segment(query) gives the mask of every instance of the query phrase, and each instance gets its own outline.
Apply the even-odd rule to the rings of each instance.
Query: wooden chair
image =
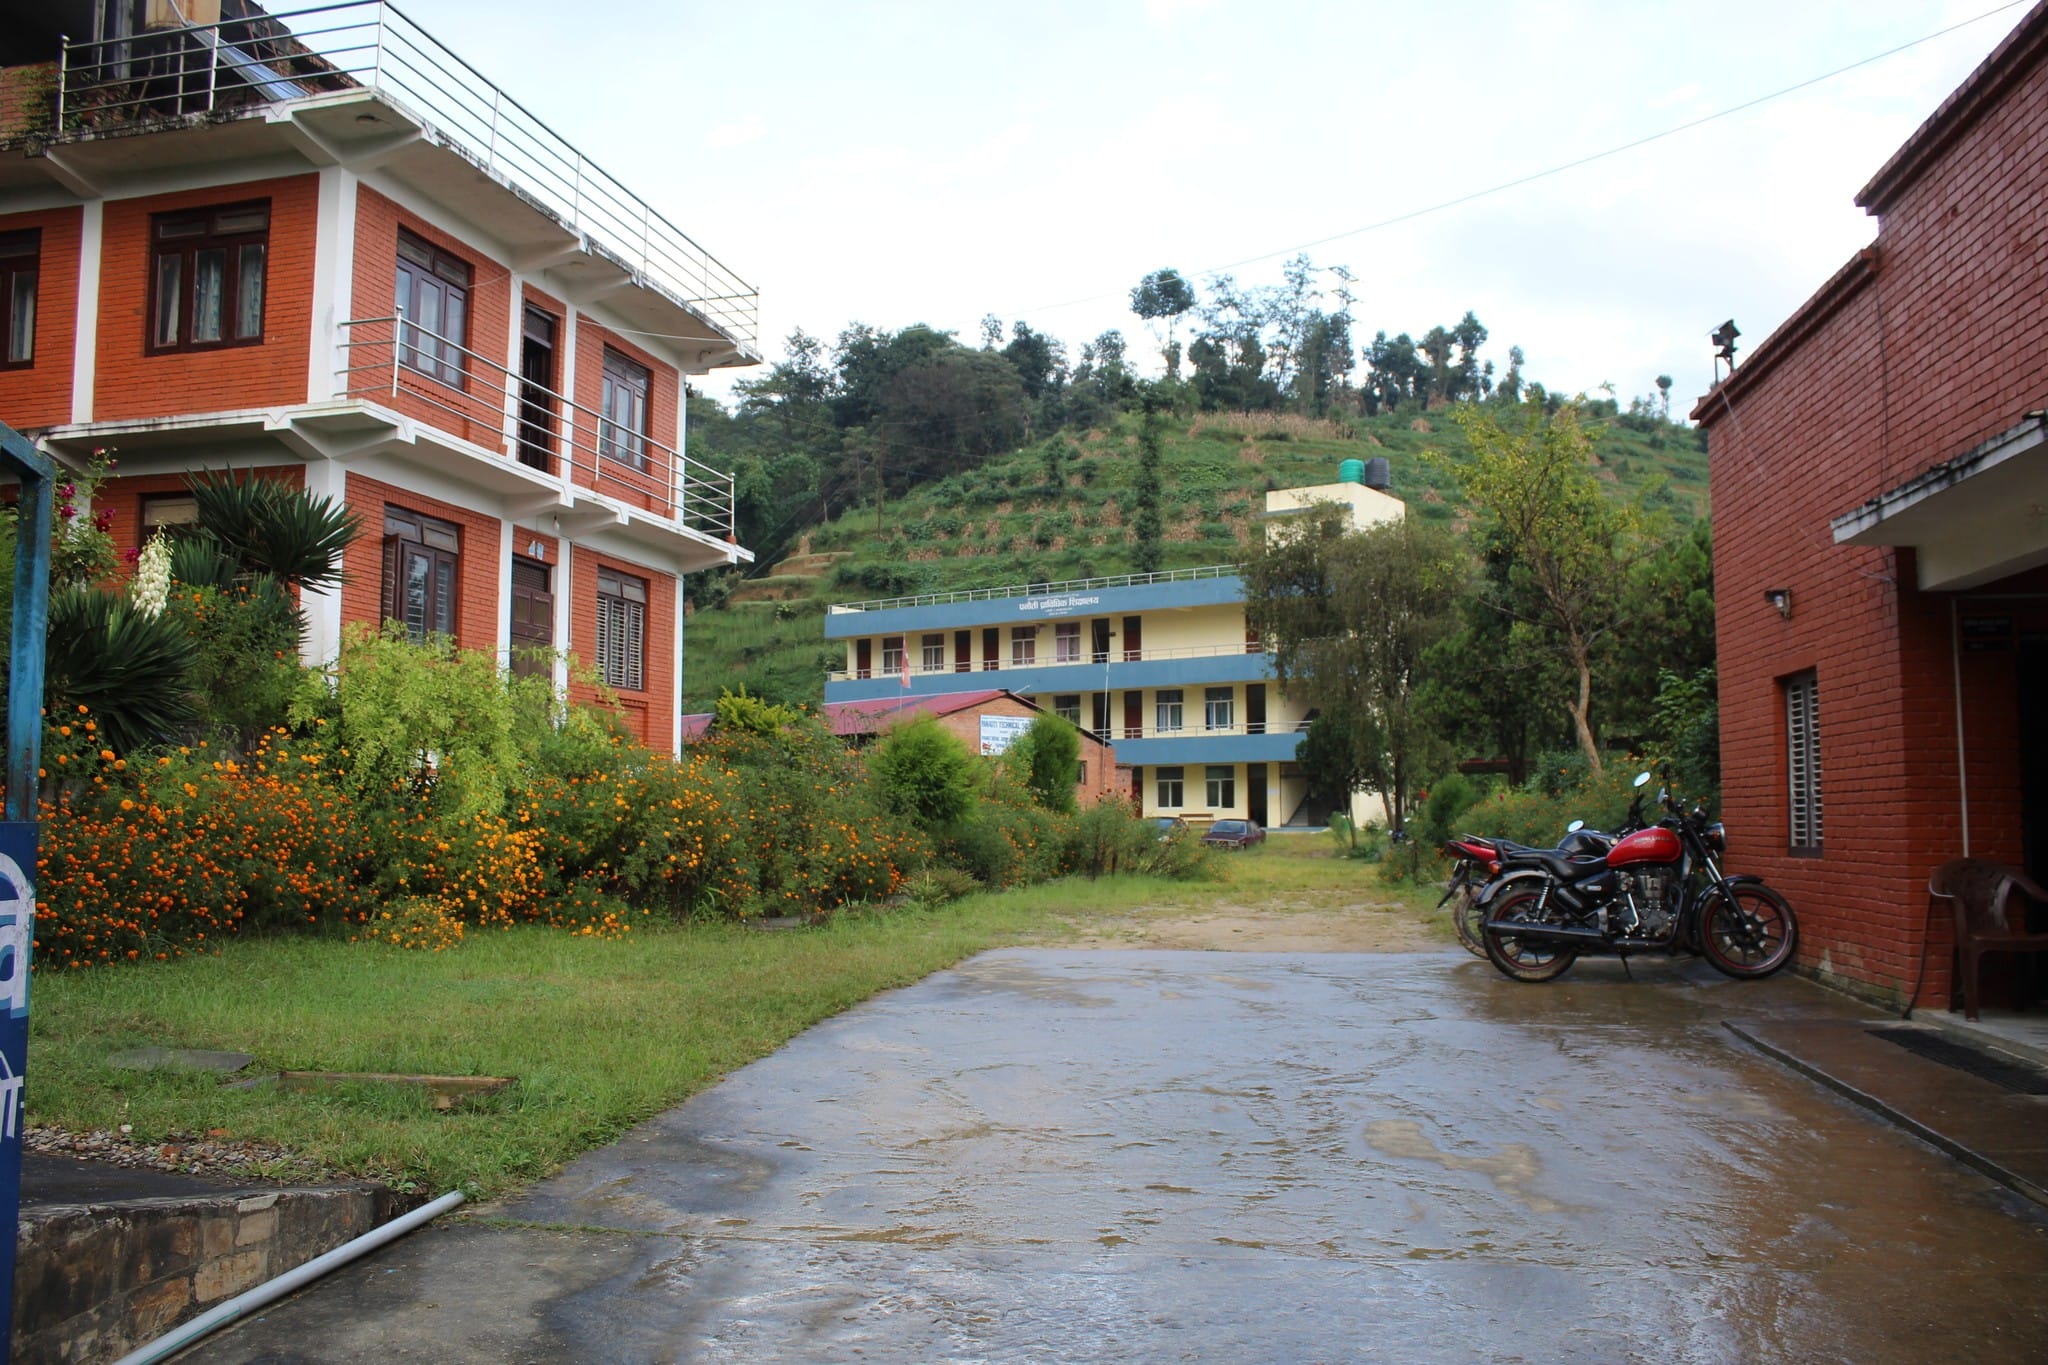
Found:
[[[1983,859],[1963,858],[1947,862],[1932,873],[1928,885],[1930,915],[1936,910],[1936,901],[1946,901],[1953,919],[1957,972],[1950,1008],[1954,1010],[1959,995],[1968,1021],[1979,1018],[1979,976],[1982,957],[1989,952],[2048,953],[2048,933],[2032,933],[2026,929],[2025,901],[2048,906],[2048,893],[2017,869]]]

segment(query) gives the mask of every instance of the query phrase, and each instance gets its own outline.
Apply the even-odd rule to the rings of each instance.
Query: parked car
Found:
[[[1158,829],[1157,837],[1160,842],[1164,842],[1186,832],[1189,828],[1185,818],[1160,816],[1152,818],[1152,822]]]
[[[1224,819],[1215,821],[1203,836],[1201,842],[1206,845],[1241,849],[1265,841],[1266,831],[1256,822],[1239,819]]]

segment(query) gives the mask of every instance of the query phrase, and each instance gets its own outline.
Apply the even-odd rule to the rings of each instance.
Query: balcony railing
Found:
[[[58,129],[70,134],[259,105],[283,104],[366,88],[447,140],[484,172],[516,189],[592,244],[718,328],[749,356],[758,356],[758,294],[668,220],[388,2],[369,0],[262,11],[245,0],[228,0],[243,16],[94,42],[64,41],[56,107]]]
[[[874,611],[1033,596],[1068,595],[1079,592],[1171,582],[1232,577],[1241,572],[1238,565],[1215,565],[1202,567],[1053,582],[923,594],[832,605],[828,610],[833,614]]]
[[[1012,656],[990,661],[969,661],[963,666],[955,662],[927,668],[920,661],[912,662],[907,671],[911,677],[950,676],[961,679],[963,688],[971,688],[976,675],[1048,668],[1104,668],[1114,663],[1130,663],[1175,659],[1237,657],[1262,654],[1265,648],[1258,642],[1248,642],[1238,646],[1194,646],[1163,648],[1113,649],[1104,654],[1085,649],[1077,658],[1039,657],[1021,660]],[[845,669],[828,671],[828,682],[843,682],[873,678],[898,678],[906,671],[901,663],[891,663],[884,654],[884,666],[867,670]],[[1076,690],[1085,691],[1084,679],[1075,679]]]
[[[642,499],[661,516],[720,541],[734,538],[734,477],[701,464],[648,434],[625,430],[596,410],[525,379],[502,364],[452,341],[388,316],[345,321],[338,378],[346,396],[384,402],[399,411],[419,403],[441,417],[431,424],[525,465],[567,487],[581,487],[622,502]]]

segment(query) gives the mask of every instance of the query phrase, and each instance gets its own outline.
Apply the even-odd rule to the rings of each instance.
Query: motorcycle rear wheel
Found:
[[[1576,961],[1578,950],[1565,944],[1488,931],[1483,934],[1487,956],[1497,969],[1512,980],[1528,983],[1548,982],[1564,974]],[[1532,890],[1510,893],[1497,902],[1488,917],[1488,922],[1518,918],[1540,901],[1540,894]]]
[[[1460,945],[1476,956],[1484,958],[1488,955],[1480,925],[1481,915],[1478,906],[1478,889],[1468,881],[1456,888],[1451,905],[1454,928]]]
[[[1759,979],[1777,972],[1791,960],[1797,941],[1796,917],[1784,897],[1761,883],[1743,883],[1714,894],[1706,907],[1700,927],[1700,946],[1709,963],[1724,974],[1740,979]]]

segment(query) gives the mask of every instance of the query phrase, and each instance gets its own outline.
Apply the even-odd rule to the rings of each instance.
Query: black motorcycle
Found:
[[[1517,855],[1547,852],[1569,857],[1601,856],[1622,836],[1588,829],[1583,821],[1575,820],[1567,828],[1566,835],[1554,849],[1544,850],[1500,838],[1465,835],[1446,842],[1441,852],[1454,863],[1443,894],[1436,906],[1440,911],[1448,902],[1458,942],[1476,957],[1489,956],[1480,929],[1482,918],[1480,907],[1481,892],[1503,875],[1503,860]],[[1641,826],[1639,822],[1623,827],[1621,835]]]
[[[1791,959],[1797,940],[1796,918],[1788,902],[1756,877],[1724,874],[1718,860],[1725,851],[1725,831],[1698,806],[1686,812],[1665,787],[1656,796],[1665,818],[1617,840],[1603,855],[1578,857],[1536,850],[1502,857],[1500,874],[1480,892],[1481,929],[1488,957],[1503,974],[1522,982],[1546,982],[1561,976],[1584,952],[1692,952],[1731,977],[1754,979],[1775,973]],[[1647,771],[1638,776],[1630,820],[1640,824]]]

